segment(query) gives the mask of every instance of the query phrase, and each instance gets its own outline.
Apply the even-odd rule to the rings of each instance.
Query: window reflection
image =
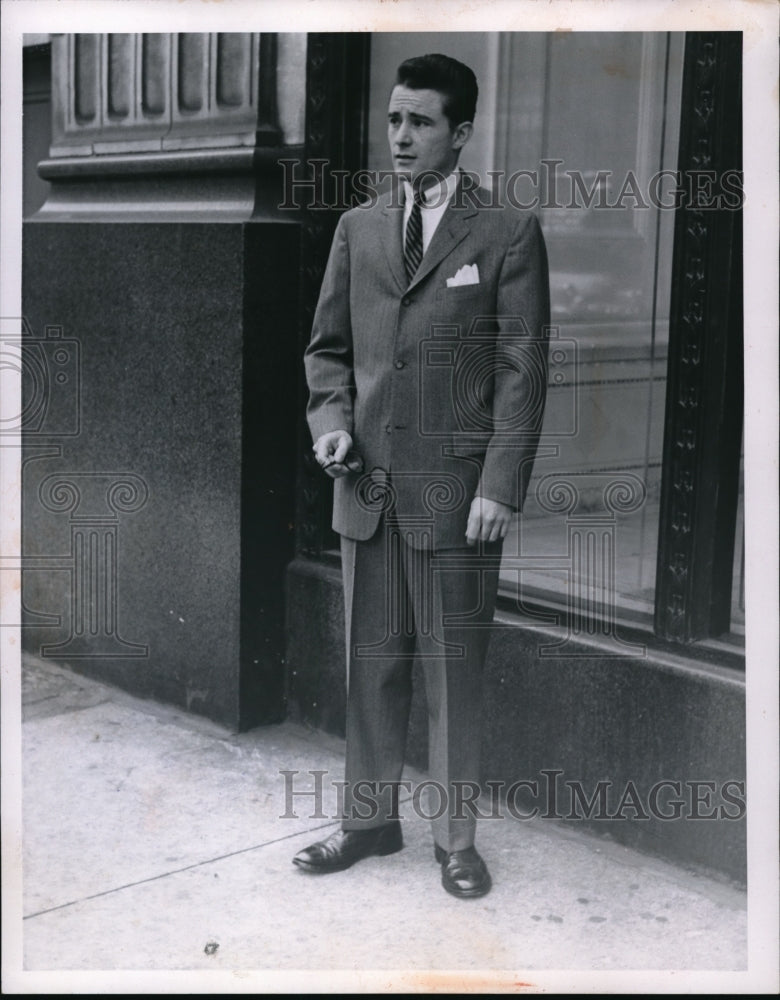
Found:
[[[519,79],[525,106],[530,88],[536,94],[537,114],[518,108],[516,129],[507,122],[498,123],[507,136],[503,154],[509,171],[533,148],[548,174],[555,163],[554,198],[548,193],[540,214],[550,257],[552,318],[561,339],[576,343],[576,370],[549,384],[545,431],[548,450],[540,452],[521,523],[506,546],[502,578],[506,590],[517,586],[518,570],[523,598],[543,596],[560,604],[588,582],[581,579],[589,564],[561,566],[562,553],[568,552],[573,516],[612,520],[614,544],[610,582],[615,594],[601,596],[618,604],[622,617],[648,619],[653,610],[660,491],[674,212],[653,205],[653,176],[676,167],[683,42],[679,35],[587,33],[546,37],[543,82]],[[551,472],[567,475],[579,484],[577,514],[547,510],[538,489]],[[627,475],[643,484],[644,501],[626,512],[608,510],[602,499],[605,487]],[[507,57],[522,64],[532,38],[512,35]],[[560,429],[575,407],[577,432],[562,437]],[[510,96],[505,113],[511,123],[515,105]]]

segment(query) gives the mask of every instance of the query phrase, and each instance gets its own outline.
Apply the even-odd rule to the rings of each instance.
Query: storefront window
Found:
[[[553,334],[543,435],[525,505],[505,543],[501,575],[502,595],[534,620],[553,622],[560,610],[591,619],[652,628],[656,589],[675,216],[682,180],[677,176],[685,34],[681,33],[454,33],[447,36],[447,52],[473,67],[481,85],[474,135],[463,155],[461,166],[480,175],[486,188],[510,185],[514,199],[538,213],[549,251]],[[388,167],[385,129],[388,84],[398,64],[411,54],[442,50],[441,34],[379,34],[372,36],[367,167],[377,171]],[[736,537],[732,633],[736,639],[744,629],[741,493]]]

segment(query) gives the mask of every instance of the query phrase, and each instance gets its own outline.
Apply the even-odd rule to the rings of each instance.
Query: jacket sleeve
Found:
[[[492,401],[493,431],[488,444],[477,494],[485,498],[499,501],[519,511],[522,507],[541,433],[547,386],[547,360],[550,316],[548,262],[544,240],[537,217],[531,214],[519,222],[501,269],[497,294],[497,332]]]
[[[336,229],[314,318],[311,340],[304,354],[304,363],[309,393],[307,417],[313,440],[317,440],[322,434],[337,430],[353,431],[353,409],[354,389],[352,339],[350,316],[350,261],[345,219],[342,215]]]

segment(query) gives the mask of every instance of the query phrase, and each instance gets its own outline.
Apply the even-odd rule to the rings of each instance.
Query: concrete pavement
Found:
[[[291,865],[292,854],[337,826],[329,811],[336,805],[326,794],[320,818],[311,818],[314,797],[292,799],[297,818],[281,818],[286,808],[284,771],[299,771],[297,791],[312,789],[311,769],[342,777],[343,741],[290,723],[236,735],[186,713],[135,698],[42,661],[28,659],[24,671],[23,774],[24,858],[23,933],[24,965],[27,970],[297,970],[305,972],[403,970],[418,976],[418,991],[434,992],[424,975],[440,969],[472,975],[510,969],[531,973],[554,969],[610,973],[620,970],[737,970],[746,969],[746,896],[740,889],[548,821],[497,820],[480,822],[477,843],[493,874],[494,890],[481,900],[459,901],[441,889],[428,822],[405,811],[405,850],[391,857],[367,859],[348,871],[327,876],[309,876]]]

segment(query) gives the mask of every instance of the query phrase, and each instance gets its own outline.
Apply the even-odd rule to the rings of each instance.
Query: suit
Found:
[[[313,438],[338,429],[349,431],[364,469],[334,481],[333,527],[342,537],[348,653],[347,808],[355,780],[394,782],[400,778],[411,691],[411,663],[422,657],[429,711],[429,771],[446,786],[478,778],[480,679],[487,632],[494,609],[500,542],[466,548],[464,536],[471,502],[476,495],[521,509],[539,439],[546,387],[549,298],[546,253],[537,218],[529,213],[483,207],[488,193],[458,191],[440,221],[411,283],[404,272],[401,207],[387,194],[371,206],[354,208],[341,217],[334,237],[305,360],[310,395],[307,415]],[[435,842],[449,851],[473,842],[473,817],[454,822],[447,816],[433,821]],[[345,829],[382,823],[386,802],[375,816],[346,816]],[[467,264],[479,280],[466,284],[447,283]]]

